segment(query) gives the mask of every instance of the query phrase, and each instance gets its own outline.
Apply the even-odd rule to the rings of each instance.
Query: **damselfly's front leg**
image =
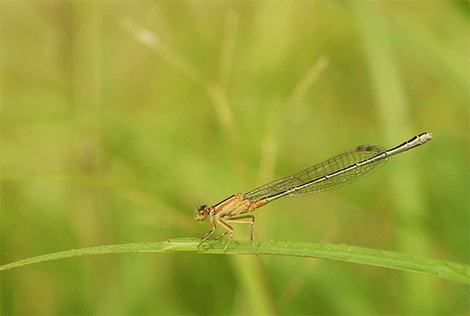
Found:
[[[214,233],[216,229],[216,225],[214,220],[212,215],[210,218],[211,228],[211,230],[206,233],[202,236],[201,241],[198,246],[198,248]]]

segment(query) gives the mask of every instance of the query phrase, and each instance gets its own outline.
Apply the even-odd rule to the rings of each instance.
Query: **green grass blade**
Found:
[[[462,264],[420,257],[388,251],[364,248],[338,244],[297,243],[293,242],[260,242],[256,244],[256,249],[259,255],[276,255],[302,257],[325,259],[356,263],[387,268],[421,273],[456,282],[470,284],[470,266]],[[1,271],[42,262],[89,255],[116,253],[147,252],[191,252],[209,254],[223,254],[224,241],[208,241],[198,248],[200,240],[192,238],[178,238],[162,242],[148,243],[136,243],[101,246],[87,248],[75,249],[43,255],[22,260],[0,266]],[[225,254],[241,254],[254,255],[251,249],[251,243],[247,241],[234,241]]]

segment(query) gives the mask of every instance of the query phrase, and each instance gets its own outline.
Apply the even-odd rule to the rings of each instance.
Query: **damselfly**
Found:
[[[256,253],[254,245],[254,215],[246,214],[272,201],[285,196],[292,197],[316,193],[336,188],[354,182],[376,170],[383,165],[388,157],[401,153],[430,141],[432,137],[432,133],[424,132],[397,146],[388,150],[378,146],[370,145],[362,145],[337,155],[291,176],[271,182],[244,194],[240,193],[233,195],[213,206],[201,205],[196,212],[196,220],[204,220],[209,216],[212,229],[203,236],[199,246],[207,240],[216,230],[216,223],[227,230],[215,239],[217,239],[229,233],[229,237],[224,249],[224,253],[233,238],[233,229],[229,224],[251,224],[251,237],[252,249]]]

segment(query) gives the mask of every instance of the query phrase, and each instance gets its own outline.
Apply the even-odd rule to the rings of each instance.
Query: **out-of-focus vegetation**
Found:
[[[199,237],[209,229],[209,223],[199,224],[192,219],[196,204],[215,204],[231,194],[248,191],[260,184],[293,173],[351,147],[367,143],[391,147],[425,130],[434,133],[431,143],[391,159],[380,171],[357,184],[315,196],[280,200],[256,211],[256,240],[269,240],[338,243],[392,251],[469,264],[469,143],[469,6],[467,2],[160,2],[9,1],[0,3],[1,157],[0,264],[57,251],[101,245],[165,240],[177,237]],[[299,258],[268,256],[251,257],[184,254],[115,254],[51,262],[1,272],[1,314],[268,314],[468,314],[469,287],[424,275],[346,263]],[[236,227],[236,240],[250,239],[247,227]]]

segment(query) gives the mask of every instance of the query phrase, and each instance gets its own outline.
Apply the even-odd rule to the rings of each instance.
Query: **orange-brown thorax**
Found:
[[[208,216],[215,216],[221,218],[228,218],[251,211],[257,208],[266,204],[268,202],[264,199],[259,201],[253,202],[249,199],[245,198],[243,194],[239,193],[240,194],[235,194],[213,206],[201,205],[198,209],[196,213],[196,220],[204,220]]]

